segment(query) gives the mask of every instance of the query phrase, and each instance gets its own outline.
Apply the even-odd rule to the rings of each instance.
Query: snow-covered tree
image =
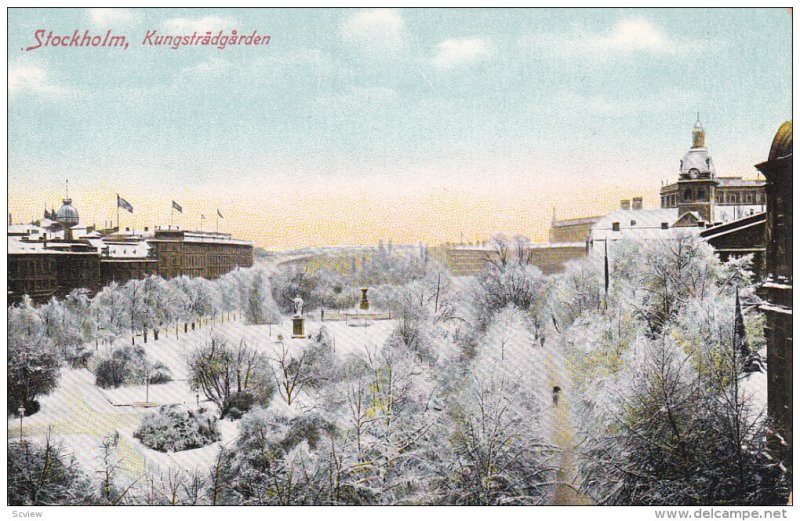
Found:
[[[12,416],[21,404],[25,407],[27,416],[36,412],[40,409],[36,398],[50,393],[57,386],[60,375],[60,356],[52,340],[47,334],[47,330],[42,318],[32,305],[30,299],[26,298],[19,304],[9,307],[7,315],[8,324],[7,371],[7,413]]]
[[[231,348],[226,339],[214,335],[210,341],[199,346],[189,356],[188,363],[192,384],[203,392],[207,399],[216,404],[223,416],[231,409],[230,400],[244,393],[253,397],[249,404],[257,403],[267,406],[274,391],[268,372],[268,368],[264,356],[241,340],[237,348]],[[242,400],[236,402],[240,404],[238,410],[241,406]]]
[[[10,441],[8,446],[7,481],[8,504],[16,506],[76,505],[90,505],[96,502],[90,479],[79,466],[73,456],[68,455],[63,443],[55,442],[49,430],[42,444],[27,439],[19,441]]]

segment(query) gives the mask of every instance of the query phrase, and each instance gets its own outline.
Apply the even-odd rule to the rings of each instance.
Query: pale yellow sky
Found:
[[[175,199],[184,209],[183,215],[175,211],[175,224],[184,228],[199,229],[201,213],[206,215],[204,230],[213,231],[216,225],[215,212],[218,207],[226,218],[219,220],[221,230],[269,249],[279,249],[346,244],[375,244],[381,239],[399,244],[424,243],[434,245],[463,238],[467,241],[484,240],[496,233],[523,234],[536,241],[546,242],[553,206],[559,218],[569,218],[606,213],[617,208],[620,199],[643,195],[646,207],[657,207],[659,183],[653,175],[623,176],[604,170],[585,173],[581,182],[552,166],[541,172],[505,167],[504,171],[487,173],[478,168],[463,167],[444,173],[423,169],[391,175],[318,174],[305,176],[272,174],[267,181],[257,173],[230,174],[226,183],[208,183],[192,188],[156,190],[131,183],[123,188],[105,184],[86,187],[80,178],[71,180],[71,196],[84,224],[102,226],[105,220],[116,220],[115,197],[117,191],[134,206],[135,214],[120,210],[121,226],[138,228],[169,224],[171,199]],[[12,196],[10,207],[15,223],[41,217],[45,199],[57,210],[64,189],[36,191]]]

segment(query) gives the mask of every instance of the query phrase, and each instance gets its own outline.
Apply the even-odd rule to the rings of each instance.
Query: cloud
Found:
[[[608,34],[590,37],[586,42],[589,47],[599,51],[612,51],[633,52],[637,51],[658,52],[674,52],[678,46],[662,33],[660,29],[650,22],[643,19],[619,20]]]
[[[662,55],[675,55],[694,51],[714,45],[714,42],[699,41],[683,38],[679,40],[674,39],[655,24],[643,18],[620,19],[608,30],[591,32],[580,26],[575,26],[568,31],[525,35],[518,41],[521,47],[540,52],[545,56],[549,56],[572,59],[578,56],[588,56],[595,60],[628,57],[637,54]]]
[[[488,42],[480,38],[461,38],[444,40],[437,45],[436,52],[431,59],[431,63],[438,68],[449,69],[454,67],[474,64],[491,56],[492,50]]]
[[[360,11],[350,16],[344,21],[341,32],[342,37],[345,41],[355,44],[365,46],[370,50],[392,50],[402,48],[405,43],[405,23],[399,12],[394,9],[374,9]]]
[[[117,8],[94,8],[89,10],[89,17],[92,23],[98,27],[108,27],[112,26],[119,27],[137,25],[142,19],[142,15],[138,12],[127,9]]]
[[[9,65],[8,76],[8,94],[12,95],[27,91],[49,96],[60,96],[67,93],[67,89],[59,85],[50,78],[48,73],[41,67],[34,65]]]
[[[164,22],[164,29],[170,33],[185,34],[189,34],[194,32],[203,33],[207,31],[216,31],[221,30],[234,29],[237,23],[233,18],[217,16],[205,16],[205,17],[193,19],[185,18],[175,18],[169,19]]]

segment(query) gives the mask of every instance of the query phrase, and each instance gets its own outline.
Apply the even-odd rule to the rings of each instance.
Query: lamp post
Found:
[[[145,379],[146,395],[145,404],[149,404],[149,364],[145,354],[145,359],[144,363],[145,369]]]
[[[25,408],[23,404],[21,404],[17,411],[19,416],[20,422],[20,440],[22,440],[23,436],[23,421],[25,410]]]

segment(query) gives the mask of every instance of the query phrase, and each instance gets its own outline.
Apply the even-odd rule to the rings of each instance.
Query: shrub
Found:
[[[123,385],[126,379],[126,365],[124,361],[113,358],[104,358],[98,363],[95,374],[96,378],[96,384],[103,388],[114,388]]]
[[[128,384],[143,384],[146,374],[149,384],[156,384],[166,383],[172,380],[170,370],[161,362],[154,363],[149,361],[143,348],[138,346],[126,346],[115,349],[111,354],[101,359],[96,366],[95,373],[97,385],[104,388],[114,388]]]
[[[170,370],[161,362],[155,362],[151,368],[149,372],[148,379],[150,384],[161,384],[171,382],[172,378]]]
[[[139,428],[134,432],[134,437],[140,440],[146,446],[162,452],[175,452],[203,447],[219,440],[220,434],[216,418],[205,408],[200,408],[195,410],[177,405],[167,405],[159,407],[156,412],[144,418]]]
[[[222,417],[228,416],[232,419],[237,419],[241,417],[243,413],[248,412],[252,408],[256,401],[255,397],[251,392],[245,391],[241,391],[233,394],[224,401],[222,411]],[[234,414],[239,414],[235,418]]]

